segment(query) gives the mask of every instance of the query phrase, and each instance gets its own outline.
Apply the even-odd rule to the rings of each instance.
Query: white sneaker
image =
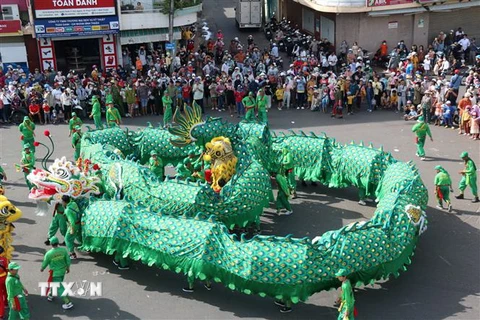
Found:
[[[302,107],[300,108],[303,110],[306,108]]]
[[[425,157],[421,157],[420,160],[423,161],[427,159]]]
[[[64,310],[68,310],[72,308],[74,307],[72,306],[74,306],[72,302],[71,301],[67,303],[62,305],[62,307]]]
[[[359,205],[366,206],[366,202],[362,200],[361,199],[358,203]]]
[[[53,296],[49,296],[51,295],[47,296],[47,301],[52,302],[53,300]]]
[[[437,205],[436,204],[436,208],[443,210],[444,209],[443,206]]]
[[[448,205],[448,209],[447,207],[448,212],[451,212],[452,210],[452,205],[450,202]]]
[[[299,107],[295,108],[298,110],[301,108]]]
[[[286,211],[282,214],[288,216],[294,213],[293,212],[293,211]]]

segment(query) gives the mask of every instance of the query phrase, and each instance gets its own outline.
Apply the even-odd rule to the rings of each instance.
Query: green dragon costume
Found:
[[[257,122],[242,122],[236,125],[214,118],[202,120],[200,108],[195,103],[192,108],[185,106],[185,114],[175,112],[174,121],[177,125],[167,129],[150,127],[138,132],[130,132],[115,128],[86,132],[82,138],[81,157],[100,167],[105,177],[105,193],[102,198],[93,197],[80,203],[83,245],[84,250],[109,254],[141,261],[146,264],[185,274],[191,282],[196,279],[220,282],[231,289],[248,294],[257,294],[295,303],[305,300],[314,293],[340,286],[334,274],[340,269],[347,270],[353,285],[370,283],[399,273],[409,265],[420,235],[426,230],[427,222],[424,210],[428,200],[428,193],[413,163],[397,162],[389,153],[370,147],[352,144],[343,146],[326,136],[295,134],[272,135],[267,126]],[[250,239],[230,233],[230,229],[259,223],[259,218],[271,197],[270,175],[275,176],[281,169],[281,155],[284,148],[288,149],[294,160],[296,177],[310,181],[317,181],[332,187],[355,186],[376,199],[378,204],[374,217],[370,221],[356,222],[313,239],[256,235]],[[215,191],[209,184],[168,177],[162,182],[147,167],[151,151],[155,151],[165,164],[176,165],[191,153],[202,154],[207,151],[206,144],[219,137],[228,142],[224,147],[231,148],[236,159],[234,173],[219,179],[220,190]],[[57,174],[37,170],[29,177],[35,187],[30,196],[40,198],[41,194],[50,193],[44,198],[57,197],[64,191],[54,183],[61,185],[67,183]],[[215,159],[216,150],[212,156],[211,168],[216,168],[215,160],[223,158],[221,151]]]

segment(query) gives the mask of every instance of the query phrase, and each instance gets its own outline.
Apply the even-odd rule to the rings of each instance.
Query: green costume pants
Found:
[[[114,259],[118,264],[118,266],[123,267],[128,267],[129,265],[128,260],[125,258],[124,258],[122,254],[117,251],[115,253]]]
[[[172,121],[172,109],[170,108],[166,108],[163,118],[164,126],[166,126],[166,125],[171,123]]]
[[[262,109],[261,109],[259,110],[258,111],[258,118],[261,123],[267,124],[268,122],[267,114],[266,110]]]
[[[27,144],[28,144],[32,147],[31,148],[32,153],[33,151],[34,153],[35,149],[33,149],[32,148],[34,148],[34,137],[28,138],[23,137],[25,138],[22,141],[22,147]]]
[[[254,121],[255,119],[255,115],[254,108],[249,108],[251,109],[248,109],[245,116],[245,120],[250,121]]]
[[[80,244],[82,243],[80,227],[78,226],[75,230],[73,234],[70,233],[70,227],[67,231],[67,233],[65,239],[66,244],[67,248],[70,253],[74,253],[74,241],[77,240],[78,240]]]
[[[437,190],[436,198],[439,205],[442,206],[444,200],[448,205],[451,201],[450,200],[450,190],[449,186],[439,186],[438,185]],[[440,191],[442,196],[442,199],[440,196],[438,192],[439,191]]]
[[[74,151],[74,160],[76,161],[80,156],[80,147],[76,147]]]
[[[93,116],[93,118],[96,129],[100,130],[103,129],[103,125],[101,119],[101,115],[95,116],[97,115]]]
[[[293,169],[291,170],[286,170],[285,175],[287,179],[289,186],[292,192],[296,192],[296,180],[294,171]]]
[[[61,297],[64,292],[64,285],[63,287],[62,283],[64,280],[65,275],[61,275],[63,276],[56,276],[52,277],[52,281],[50,282],[54,283],[52,282],[60,283],[60,287],[57,290],[57,296],[59,297],[66,303],[70,302],[70,299],[66,296]],[[52,294],[52,290],[50,290],[49,293],[50,297]]]
[[[57,212],[53,218],[50,224],[50,226],[48,232],[48,239],[49,239],[54,236],[55,236],[60,228],[60,232],[65,238],[67,230],[67,225],[66,218],[64,214],[58,214]]]
[[[343,308],[339,313],[337,320],[344,320],[345,316],[346,308]],[[354,320],[354,317],[353,312],[350,312],[348,318],[350,320]]]
[[[30,314],[25,296],[23,294],[17,296],[19,300],[21,309],[20,311],[15,311],[13,308],[12,301],[10,304],[10,310],[8,319],[11,320],[22,319],[26,320],[30,319]]]
[[[425,152],[424,147],[426,139],[426,136],[422,137],[416,137],[418,138],[417,145],[417,152],[418,156],[423,157],[425,156]]]
[[[459,184],[459,188],[463,195],[464,190],[469,186],[471,189],[473,196],[476,197],[478,196],[477,183],[477,178],[476,176],[470,177],[468,177],[468,180],[466,175],[464,175],[461,180]]]
[[[32,185],[29,180],[27,178],[28,174],[32,171],[30,170],[27,171],[29,172],[25,172],[24,170],[24,177],[28,188],[30,191],[33,187],[33,183]]]
[[[292,211],[290,204],[288,200],[288,196],[281,190],[279,190],[277,196],[276,204],[277,210],[285,209],[289,211]]]

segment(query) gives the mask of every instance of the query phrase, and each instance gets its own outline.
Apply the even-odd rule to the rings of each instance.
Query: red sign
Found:
[[[366,0],[367,7],[375,7],[386,6],[397,5],[413,3],[415,1],[413,0]]]
[[[80,17],[103,16],[116,15],[116,0],[31,0],[34,10],[35,18],[39,19],[58,18]]]
[[[21,22],[20,20],[0,20],[0,36],[11,35],[22,35],[22,31]]]

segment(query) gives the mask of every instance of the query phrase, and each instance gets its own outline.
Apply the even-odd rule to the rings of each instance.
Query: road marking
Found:
[[[450,262],[440,255],[439,256],[447,265],[452,266],[452,264]]]

